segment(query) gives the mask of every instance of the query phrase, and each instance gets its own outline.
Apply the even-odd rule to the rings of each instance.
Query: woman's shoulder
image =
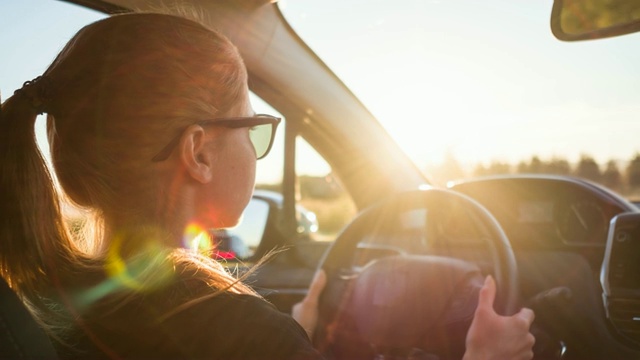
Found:
[[[171,326],[179,328],[190,327],[187,331],[189,337],[217,339],[216,344],[210,343],[216,349],[210,349],[225,358],[254,359],[319,358],[312,346],[303,328],[290,316],[281,312],[265,300],[256,296],[245,294],[221,293],[198,302],[181,313],[175,314],[175,319],[167,319]]]
[[[94,308],[81,331],[85,332],[80,339],[86,348],[98,348],[102,352],[113,352],[120,357],[133,358],[143,357],[164,358],[252,359],[320,359],[319,355],[310,342],[304,330],[290,315],[281,312],[274,306],[259,296],[225,291],[205,290],[192,284],[175,283],[161,291],[140,294],[130,301],[115,307],[101,306]],[[89,358],[95,358],[95,349],[85,352]],[[100,339],[98,343],[86,343],[90,339]],[[85,357],[81,355],[72,357]]]

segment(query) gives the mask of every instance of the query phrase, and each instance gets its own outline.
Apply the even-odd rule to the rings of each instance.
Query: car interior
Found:
[[[302,300],[317,269],[325,269],[329,281],[320,299],[320,320],[312,342],[327,359],[453,359],[463,357],[466,332],[473,316],[484,277],[491,274],[498,284],[496,311],[509,316],[525,305],[536,311],[534,359],[640,359],[640,210],[630,198],[598,182],[572,175],[531,173],[468,177],[438,185],[413,159],[343,79],[320,55],[318,48],[330,48],[334,38],[315,47],[301,36],[284,6],[296,1],[258,0],[28,0],[38,5],[14,14],[7,3],[0,4],[0,17],[31,18],[46,24],[47,5],[60,9],[58,22],[70,22],[77,10],[75,28],[103,17],[133,11],[148,11],[175,6],[194,8],[204,23],[223,32],[238,48],[249,72],[249,85],[255,110],[280,114],[284,120],[275,148],[267,159],[259,161],[258,172],[276,169],[276,180],[260,182],[240,225],[212,235],[218,238],[218,259],[239,275],[252,268],[247,283],[282,312],[290,313],[293,305]],[[587,0],[585,9],[572,0],[548,0],[545,31],[553,36],[557,47],[569,47],[581,42],[602,42],[640,32],[640,4],[633,0]],[[0,282],[0,358],[57,358],[50,341],[14,292],[4,281]],[[27,50],[28,42],[18,31],[14,37],[25,43],[0,62],[0,87],[21,52]],[[66,40],[63,36],[48,49],[41,66],[46,66]],[[23,81],[39,75],[37,68],[22,70]],[[418,123],[408,131],[425,132],[436,127]],[[254,270],[251,266],[267,254],[271,259]],[[324,231],[324,219],[335,220],[330,231]],[[307,168],[322,169],[313,176],[304,175]],[[323,13],[321,3],[310,9]],[[15,82],[2,93],[19,88]],[[391,9],[404,1],[388,2]]]

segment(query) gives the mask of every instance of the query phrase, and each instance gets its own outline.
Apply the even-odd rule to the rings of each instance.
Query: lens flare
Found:
[[[208,231],[198,224],[194,223],[190,223],[185,229],[183,237],[183,246],[188,249],[195,253],[205,256],[210,256],[214,249],[214,245],[210,235],[209,235]]]
[[[104,267],[107,278],[94,286],[74,294],[73,299],[77,308],[81,310],[108,296],[118,294],[124,295],[134,292],[140,293],[152,291],[163,287],[169,284],[175,275],[172,261],[170,257],[172,249],[166,246],[166,236],[162,236],[162,231],[145,229],[141,230],[137,229],[120,233],[112,238],[105,258]]]
[[[173,275],[173,267],[169,258],[171,249],[165,246],[159,233],[152,231],[131,233],[126,236],[119,234],[113,238],[109,247],[105,264],[105,270],[110,279],[119,283],[122,287],[138,291],[146,291],[155,289],[167,283]]]

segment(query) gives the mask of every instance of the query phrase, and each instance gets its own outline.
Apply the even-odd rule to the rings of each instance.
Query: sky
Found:
[[[610,159],[627,160],[640,149],[640,70],[640,33],[610,39],[572,43],[562,42],[552,36],[549,25],[552,0],[393,0],[281,0],[279,5],[292,26],[363,102],[420,168],[440,163],[450,154],[467,167],[479,162],[503,161],[513,163],[537,155],[544,159],[560,156],[574,162],[584,153],[603,163]],[[4,98],[24,82],[40,75],[66,41],[82,26],[105,15],[52,0],[1,1],[0,6],[0,40],[3,50],[0,59],[0,92]],[[270,156],[259,162],[258,172],[270,180],[267,169],[281,169],[282,149],[276,146]],[[330,170],[319,160],[300,162],[302,173],[323,174]],[[275,113],[269,106],[254,97],[253,101],[256,111]],[[313,156],[312,150],[302,144],[303,159]]]

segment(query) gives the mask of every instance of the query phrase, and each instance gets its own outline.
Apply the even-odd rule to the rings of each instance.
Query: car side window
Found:
[[[332,241],[347,223],[356,215],[357,209],[351,197],[342,187],[338,176],[324,158],[301,136],[296,136],[295,154],[296,183],[296,213],[297,233],[302,237],[318,241]],[[282,185],[284,169],[285,148],[284,144],[286,123],[287,119],[270,105],[252,92],[250,99],[254,110],[258,113],[266,113],[281,117],[284,121],[278,128],[272,149],[268,156],[257,162],[256,185],[256,196],[263,196],[276,197],[283,193]],[[274,201],[282,201],[280,198]]]
[[[300,136],[296,136],[295,145],[295,170],[296,174],[295,189],[283,189],[283,181],[285,169],[285,137],[287,119],[269,104],[251,91],[250,99],[254,112],[270,114],[282,118],[282,122],[278,129],[269,155],[257,162],[256,177],[256,186],[253,197],[246,208],[238,225],[228,229],[228,233],[223,236],[214,235],[218,248],[225,248],[234,244],[229,239],[236,238],[246,256],[241,256],[239,251],[231,250],[221,256],[236,257],[242,260],[249,260],[258,252],[263,241],[267,242],[267,248],[282,246],[281,241],[294,242],[299,240],[306,241],[333,241],[341,230],[356,215],[356,207],[350,195],[343,189],[337,176],[322,156]],[[284,205],[284,193],[295,194],[295,219],[286,220]],[[268,239],[269,225],[278,229],[287,239],[279,240]],[[293,236],[281,227],[283,222],[296,224]],[[272,224],[268,223],[267,218],[272,219]]]
[[[273,108],[256,95],[251,93],[251,102],[255,112],[272,114],[283,118],[283,123],[278,130],[269,156],[257,161],[256,186],[253,197],[246,208],[238,225],[228,229],[224,234],[212,233],[218,250],[222,249],[218,257],[225,259],[237,258],[241,260],[249,260],[255,256],[264,240],[268,248],[281,246],[283,240],[288,242],[305,241],[319,241],[326,242],[333,241],[344,226],[352,220],[357,211],[355,204],[349,194],[343,189],[338,178],[324,158],[300,136],[296,136],[295,146],[296,172],[295,189],[283,189],[285,153],[284,139],[287,120]],[[284,197],[283,193],[295,194],[295,218],[285,222]],[[286,239],[277,240],[269,239],[269,226],[279,228]],[[294,234],[290,233],[281,228],[283,222],[295,224]]]
[[[356,207],[351,197],[343,188],[337,175],[332,170],[330,166],[315,149],[310,146],[302,137],[298,136],[296,143],[296,167],[299,196],[298,197],[298,226],[306,231],[311,218],[315,219],[317,230],[310,233],[310,239],[320,241],[332,241],[347,223],[349,223],[356,214]]]

